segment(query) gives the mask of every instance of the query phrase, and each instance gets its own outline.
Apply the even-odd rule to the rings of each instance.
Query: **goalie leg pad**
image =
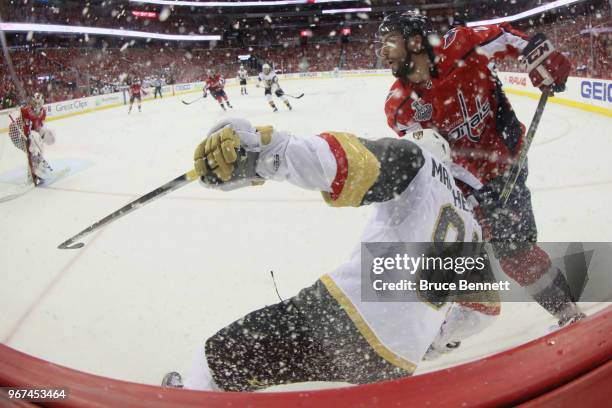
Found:
[[[53,170],[49,164],[44,158],[41,154],[37,154],[32,157],[32,164],[34,172],[36,177],[44,181],[52,178],[54,173],[53,174]]]

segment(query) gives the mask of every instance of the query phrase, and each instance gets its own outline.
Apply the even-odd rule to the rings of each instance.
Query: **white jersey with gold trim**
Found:
[[[472,209],[455,183],[448,168],[427,152],[415,147],[416,155],[404,154],[400,157],[415,164],[406,171],[406,177],[412,178],[400,194],[392,194],[385,201],[373,203],[374,211],[361,237],[360,242],[391,242],[478,241],[482,231],[472,213]],[[380,172],[374,184],[370,181],[358,200],[342,205],[362,205],[376,185],[393,184],[402,174],[383,175],[383,169],[392,161],[375,158],[368,144],[375,145],[378,141],[368,143],[351,135],[332,133],[318,137],[299,138],[289,135],[275,136],[276,141],[283,140],[261,153],[257,173],[268,179],[285,180],[304,188],[317,189],[323,192],[329,204],[334,205],[333,200],[341,201],[343,194],[349,195],[359,188],[359,184],[373,172]],[[438,334],[449,309],[449,304],[437,306],[424,302],[415,291],[412,301],[384,302],[363,302],[361,296],[361,243],[353,251],[350,260],[321,279],[329,291],[350,316],[355,325],[377,353],[394,364],[412,372],[421,360]],[[342,165],[348,166],[348,174],[343,191],[335,200],[333,195]],[[457,222],[461,223],[461,228],[452,228]],[[416,258],[423,253],[410,254]],[[368,160],[373,165],[366,169]],[[347,158],[340,162],[337,157]]]
[[[273,86],[279,86],[278,79],[278,78],[275,72],[271,70],[268,74],[266,74],[262,72],[259,73],[258,80],[263,83],[265,89],[272,89]]]

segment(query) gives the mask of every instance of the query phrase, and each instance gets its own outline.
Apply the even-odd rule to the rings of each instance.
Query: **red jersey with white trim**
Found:
[[[464,168],[483,183],[505,172],[520,149],[524,127],[516,118],[501,89],[501,84],[488,66],[492,59],[518,55],[527,44],[526,36],[504,24],[497,26],[486,26],[473,28],[457,27],[450,30],[435,49],[437,76],[432,75],[431,80],[418,84],[404,83],[398,80],[392,85],[385,104],[388,125],[401,137],[408,132],[422,128],[434,128],[449,141],[454,163]]]
[[[208,76],[206,79],[205,87],[206,91],[217,92],[224,90],[225,80],[221,75],[217,74],[216,75]]]
[[[135,83],[130,85],[130,94],[133,96],[141,96],[142,86],[140,83]]]
[[[37,114],[32,107],[28,105],[21,108],[20,112],[23,123],[23,131],[26,136],[29,136],[32,130],[38,131],[42,128],[44,120],[46,119],[46,110],[43,106]]]

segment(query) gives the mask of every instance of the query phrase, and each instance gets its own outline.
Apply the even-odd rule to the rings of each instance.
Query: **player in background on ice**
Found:
[[[162,88],[163,82],[161,76],[156,76],[153,80],[151,84],[154,88],[154,100],[155,98],[156,100],[158,93],[161,100],[162,96]]]
[[[267,64],[263,64],[261,73],[259,73],[258,80],[256,87],[261,87],[262,83],[265,90],[265,96],[269,104],[273,109],[274,113],[275,112],[279,111],[275,104],[272,97],[272,91],[274,91],[274,94],[283,101],[290,111],[292,107],[286,96],[285,96],[283,91],[280,87],[278,79],[275,72],[271,69],[270,65],[266,63]]]
[[[221,75],[216,73],[214,70],[210,70],[206,79],[204,88],[203,93],[203,97],[207,97],[208,91],[215,98],[221,107],[224,111],[226,110],[224,103],[230,108],[234,108],[229,101],[228,97],[224,90],[225,83],[225,79]]]
[[[204,355],[199,351],[185,383],[186,388],[234,391],[251,391],[274,385],[310,381],[343,381],[355,384],[370,383],[412,375],[420,361],[451,350],[457,342],[479,332],[492,323],[499,312],[498,292],[486,292],[480,305],[487,313],[474,311],[445,298],[433,303],[430,293],[411,291],[400,302],[394,293],[380,294],[380,301],[364,302],[361,298],[361,242],[461,242],[479,241],[481,230],[473,215],[470,205],[454,182],[445,164],[450,162],[450,150],[446,141],[431,130],[419,131],[410,138],[366,140],[345,132],[331,132],[299,137],[267,126],[254,128],[246,119],[231,118],[217,123],[194,153],[194,166],[205,186],[227,190],[259,184],[267,180],[286,181],[302,188],[321,191],[325,202],[332,207],[355,207],[372,204],[374,211],[350,260],[289,299],[253,312],[221,330],[206,341]],[[492,277],[490,269],[484,268],[481,273],[466,274],[464,278],[490,281]],[[180,375],[174,372],[166,375],[162,385],[176,386],[180,384]],[[420,270],[419,278],[430,279],[430,271]],[[417,251],[410,256],[422,256],[420,246]],[[415,276],[407,274],[401,277],[416,280]],[[457,276],[452,270],[450,280]]]
[[[558,319],[560,327],[583,317],[572,297],[571,291],[562,272],[551,264],[550,256],[537,245],[537,230],[532,208],[530,191],[525,183],[528,171],[524,168],[505,207],[500,202],[500,193],[506,181],[505,176],[521,150],[526,127],[520,123],[502,89],[501,83],[488,65],[493,59],[508,56],[524,58],[532,62],[527,67],[532,84],[547,93],[551,88],[556,92],[563,91],[570,69],[570,62],[540,34],[530,39],[507,24],[470,28],[458,25],[441,38],[435,36],[432,25],[426,17],[407,12],[390,14],[383,20],[378,33],[382,43],[378,53],[397,79],[390,89],[384,106],[388,124],[400,137],[417,129],[434,128],[451,144],[453,162],[453,176],[458,179],[466,195],[471,195],[478,204],[479,223],[487,232],[485,240],[491,241],[504,272],[522,286],[537,302]],[[534,53],[541,53],[539,58],[533,59]]]
[[[128,112],[129,115],[131,113],[134,101],[137,100],[138,106],[138,112],[142,112],[141,108],[141,104],[142,94],[147,94],[142,87],[142,83],[137,79],[131,82],[129,89],[130,99],[130,104]]]
[[[46,110],[44,106],[44,99],[41,93],[35,93],[30,99],[28,104],[20,108],[20,118],[16,118],[16,123],[11,123],[9,128],[12,141],[19,148],[24,151],[29,148],[32,174],[35,186],[54,177],[53,170],[47,161],[43,158],[43,144],[52,145],[55,141],[55,136],[53,131],[47,128],[44,124],[46,117]],[[26,138],[25,142],[13,139],[13,135]],[[37,132],[40,142],[35,136],[32,132]],[[22,129],[14,129],[19,125]]]
[[[247,88],[246,88],[248,76],[248,72],[247,71],[242,64],[241,66],[240,64],[240,68],[238,72],[238,76],[239,82],[241,89],[241,95],[248,95]]]

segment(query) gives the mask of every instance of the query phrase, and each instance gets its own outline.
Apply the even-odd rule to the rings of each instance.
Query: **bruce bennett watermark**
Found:
[[[393,256],[373,257],[371,264],[371,286],[374,291],[426,291],[465,292],[510,291],[510,280],[490,281],[475,281],[471,279],[462,279],[461,276],[471,276],[476,272],[480,277],[489,267],[488,261],[485,256],[429,256],[423,255],[417,256],[397,253]],[[402,275],[407,276],[405,279],[396,279]],[[430,280],[423,276],[431,276]],[[389,278],[389,274],[394,276]]]

